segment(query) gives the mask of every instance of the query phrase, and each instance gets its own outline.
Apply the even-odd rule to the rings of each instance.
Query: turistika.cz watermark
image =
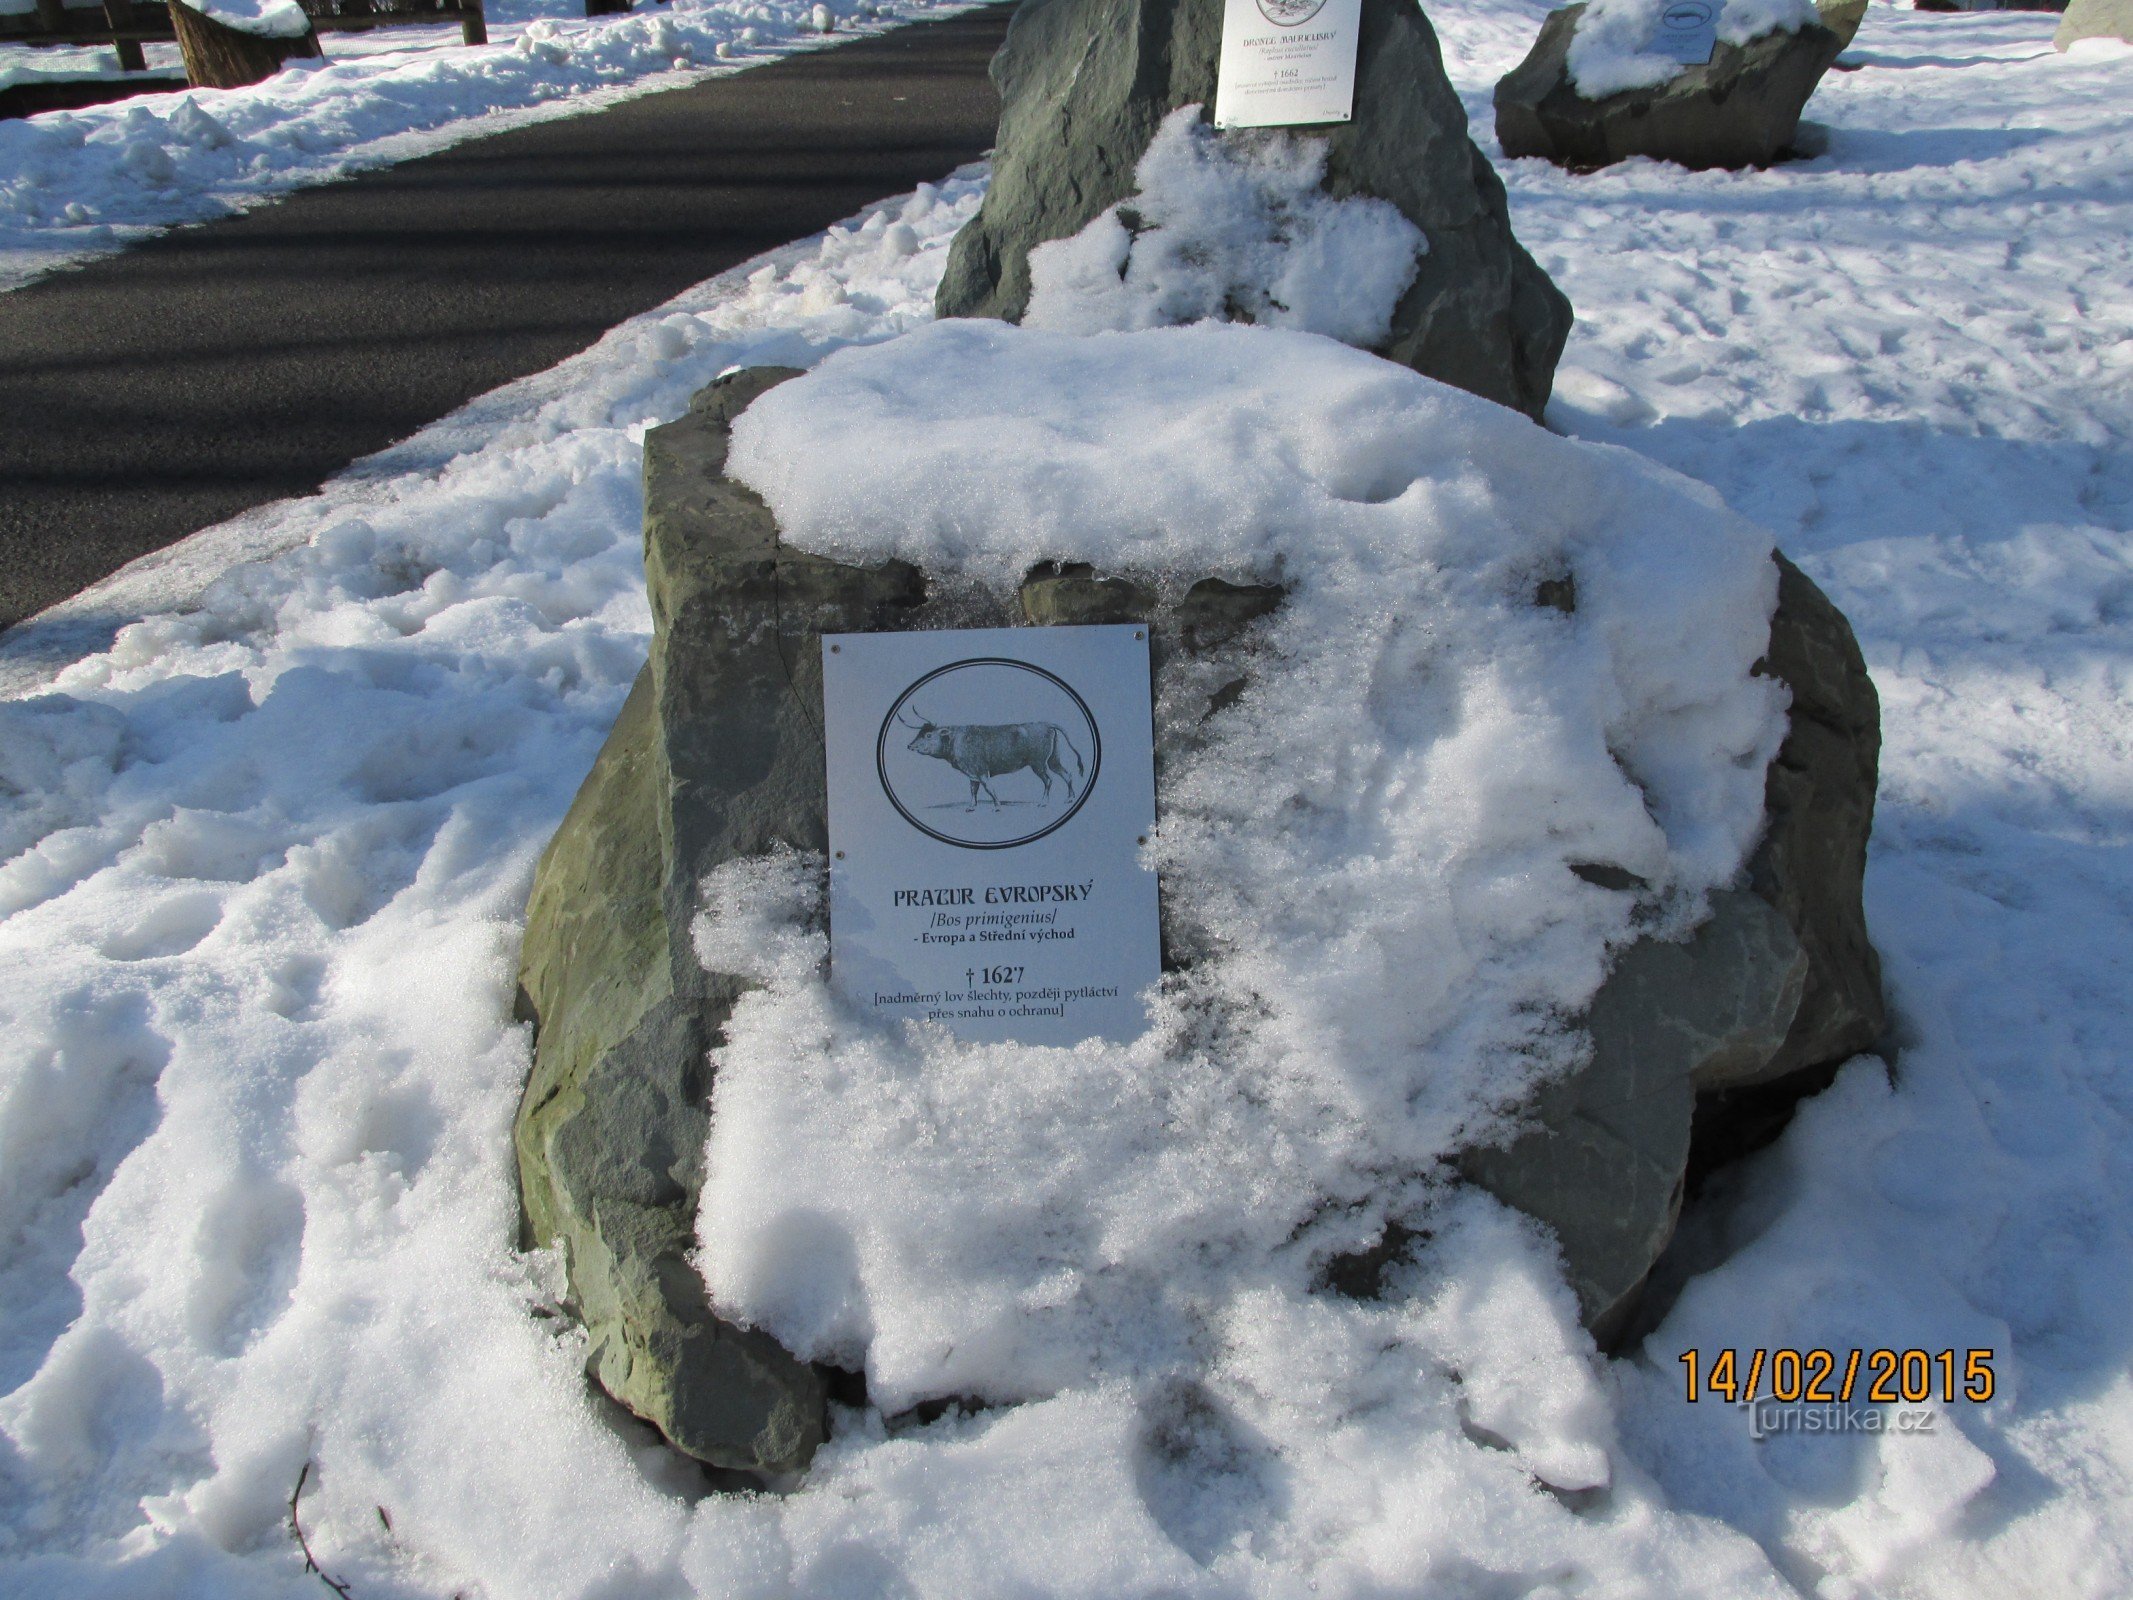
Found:
[[[1939,1409],[1925,1406],[1791,1402],[1782,1402],[1766,1398],[1741,1403],[1752,1439],[1759,1440],[1787,1435],[1928,1434],[1935,1430]]]

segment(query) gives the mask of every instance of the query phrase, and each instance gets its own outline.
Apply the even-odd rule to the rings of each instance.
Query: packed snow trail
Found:
[[[264,502],[300,492],[500,384],[548,367],[694,282],[959,166],[990,146],[998,104],[984,70],[1005,29],[1004,9],[913,26],[612,106],[596,114],[513,129],[162,239],[0,296],[0,596],[0,628],[45,607],[148,551]]]
[[[2049,16],[1913,14],[1877,6],[1810,113],[1835,131],[1826,157],[1755,174],[1693,174],[1640,162],[1584,178],[1507,164],[1515,226],[1579,307],[1554,420],[1703,477],[1801,559],[1855,619],[1883,696],[1886,750],[1868,900],[1904,1045],[1894,1076],[1864,1060],[1690,1213],[1671,1313],[1629,1360],[1596,1358],[1544,1253],[1504,1214],[1480,1207],[1431,1245],[1406,1308],[1438,1359],[1412,1372],[1286,1313],[1238,1331],[1315,1452],[1304,1472],[1257,1462],[1189,1396],[1093,1392],[898,1434],[852,1415],[803,1488],[786,1496],[719,1497],[588,1396],[547,1261],[515,1257],[508,1125],[527,1060],[509,996],[527,879],[644,654],[638,441],[726,365],[814,360],[917,324],[974,185],[950,184],[633,321],[574,362],[485,399],[311,499],[265,508],[81,606],[185,597],[220,553],[307,542],[130,627],[33,698],[0,704],[0,1007],[0,1540],[0,1588],[36,1596],[315,1595],[285,1528],[287,1494],[310,1459],[304,1526],[328,1570],[369,1596],[1362,1594],[2119,1596],[2133,1590],[2133,1035],[2124,1004],[2133,934],[2133,453],[2133,51],[2051,52]],[[1676,1354],[1690,1347],[1991,1347],[2001,1387],[1990,1405],[1937,1407],[1925,1434],[1753,1437],[1737,1408],[1683,1402]],[[1485,144],[1488,87],[1527,45],[1543,8],[1474,0],[1431,8]],[[1360,1370],[1382,1382],[1374,1407],[1310,1409]],[[1540,1492],[1601,1468],[1608,1487]]]

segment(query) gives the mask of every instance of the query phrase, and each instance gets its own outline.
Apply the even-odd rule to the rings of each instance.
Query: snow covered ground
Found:
[[[972,0],[647,0],[638,13],[586,19],[582,0],[491,0],[485,7],[491,43],[468,49],[455,25],[322,34],[323,60],[294,62],[268,81],[239,90],[156,93],[85,110],[0,122],[0,290],[12,288],[71,260],[122,247],[166,226],[206,220],[345,173],[398,161],[519,122],[582,113],[597,106],[820,45],[828,32],[863,31],[966,9]],[[40,49],[0,45],[0,86],[41,77],[119,76],[113,49]],[[175,44],[145,46],[151,72],[183,74]]]
[[[1357,1405],[1352,1385],[1384,1352],[1369,1330],[1273,1306],[1237,1340],[1282,1412],[1257,1436],[1194,1398],[1104,1389],[895,1435],[854,1416],[796,1494],[709,1497],[639,1430],[588,1400],[547,1262],[514,1257],[507,1131],[527,1052],[508,1014],[518,918],[532,868],[644,654],[637,443],[728,364],[815,359],[923,322],[946,242],[978,194],[966,177],[683,296],[563,367],[490,396],[309,499],[264,509],[20,631],[1,650],[0,1011],[0,1591],[26,1595],[293,1596],[320,1592],[286,1533],[286,1499],[309,1460],[304,1523],[323,1564],[361,1597],[1048,1594],[2120,1596],[2133,1590],[2133,712],[2133,50],[2050,51],[2051,17],[1914,14],[1877,5],[1810,112],[1833,130],[1827,155],[1760,174],[1691,174],[1642,162],[1577,179],[1532,161],[1504,166],[1518,232],[1579,308],[1552,420],[1701,478],[1774,533],[1854,617],[1884,700],[1883,791],[1867,892],[1903,1044],[1894,1074],[1863,1060],[1689,1217],[1669,1315],[1630,1359],[1595,1358],[1543,1253],[1499,1212],[1477,1207],[1436,1240],[1380,1334],[1431,1354]],[[1680,1352],[1786,1346],[1992,1349],[1995,1399],[1929,1407],[1930,1432],[1755,1437],[1737,1407],[1682,1401]],[[1486,143],[1488,85],[1524,51],[1541,6],[1470,0],[1431,8]],[[1297,1463],[1261,1448],[1268,1437],[1311,1442]]]

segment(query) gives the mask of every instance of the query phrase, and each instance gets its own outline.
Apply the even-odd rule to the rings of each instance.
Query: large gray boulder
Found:
[[[2094,38],[2115,39],[2133,44],[2133,0],[2070,0],[2053,41],[2056,50],[2065,51],[2080,40]]]
[[[1720,42],[1706,65],[1689,66],[1662,85],[1586,99],[1568,74],[1568,53],[1586,7],[1579,3],[1549,13],[1527,58],[1498,83],[1494,96],[1498,141],[1508,157],[1538,156],[1571,168],[1594,169],[1639,155],[1698,169],[1767,166],[1790,151],[1802,109],[1849,36],[1813,23],[1794,32],[1769,32],[1743,46]]]
[[[527,1245],[558,1245],[566,1267],[570,1309],[590,1332],[589,1369],[603,1389],[686,1452],[714,1466],[771,1474],[802,1466],[824,1436],[825,1378],[764,1336],[717,1320],[691,1260],[708,1127],[709,1053],[742,982],[701,970],[689,937],[701,874],[718,861],[786,845],[821,849],[824,825],[819,798],[819,741],[786,673],[820,671],[798,634],[810,627],[868,628],[920,595],[915,571],[863,573],[778,550],[767,509],[721,475],[728,421],[787,371],[753,371],[706,391],[690,416],[647,437],[646,561],[655,646],[600,756],[537,868],[520,967],[521,1012],[537,1026],[533,1067],[515,1127]]]
[[[561,1250],[569,1310],[589,1330],[588,1370],[607,1393],[704,1463],[769,1476],[803,1467],[823,1437],[826,1400],[839,1376],[799,1361],[766,1335],[720,1321],[692,1262],[717,1039],[744,979],[702,970],[689,934],[703,879],[715,865],[788,847],[820,853],[828,838],[819,715],[821,634],[926,627],[1146,622],[1159,694],[1206,694],[1210,712],[1237,696],[1253,669],[1250,626],[1282,603],[1279,588],[1209,576],[1180,591],[1078,566],[1042,565],[1004,596],[941,583],[898,561],[857,568],[789,548],[757,495],[723,476],[730,421],[790,371],[758,368],[722,379],[646,442],[646,567],[654,624],[651,657],[536,874],[520,967],[521,1014],[536,1025],[534,1062],[514,1129],[527,1244]],[[1538,1094],[1511,1144],[1466,1152],[1465,1174],[1554,1228],[1588,1323],[1604,1341],[1625,1328],[1696,1170],[1771,1137],[1797,1101],[1884,1032],[1879,976],[1860,901],[1878,751],[1878,705],[1845,620],[1783,557],[1766,669],[1792,689],[1791,728],[1765,779],[1769,826],[1740,889],[1714,897],[1713,917],[1683,944],[1649,940],[1627,950],[1590,1008],[1591,1064]],[[1631,896],[1645,887],[1618,869],[1593,866],[1590,881]],[[1536,603],[1575,608],[1573,584],[1541,583]],[[1345,1286],[1360,1276],[1334,1262],[1328,1277]],[[1166,931],[1166,952],[1191,957]]]
[[[1391,202],[1426,235],[1429,247],[1377,353],[1444,381],[1539,418],[1572,320],[1569,303],[1511,234],[1503,186],[1469,136],[1463,107],[1445,74],[1436,38],[1414,0],[1363,0],[1354,118],[1322,133],[1328,144],[1325,187],[1333,197],[1372,196]],[[1135,193],[1135,170],[1165,116],[1183,105],[1214,106],[1223,0],[1026,0],[991,68],[1003,102],[991,183],[979,213],[957,238],[935,304],[940,315],[1020,319],[1031,295],[1028,254],[1037,245],[1076,234],[1101,212]]]

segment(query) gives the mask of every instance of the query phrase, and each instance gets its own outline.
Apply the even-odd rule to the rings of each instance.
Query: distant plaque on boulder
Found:
[[[1715,50],[1719,7],[1715,0],[1675,0],[1663,10],[1655,27],[1650,47],[1653,53],[1664,55],[1684,65],[1708,65]]]
[[[1161,975],[1156,877],[1141,855],[1155,818],[1149,650],[1145,627],[1091,626],[826,635],[823,646],[832,983],[860,1012],[885,1020],[932,1020],[964,1039],[1069,1044],[1091,1037],[1131,1040],[1149,1025],[1142,995]]]
[[[1792,152],[1803,106],[1846,42],[1846,34],[1818,23],[1773,28],[1742,44],[1713,42],[1700,56],[1679,53],[1669,41],[1690,36],[1661,20],[1648,51],[1683,63],[1669,80],[1588,98],[1570,69],[1570,56],[1589,6],[1577,2],[1549,13],[1527,58],[1497,83],[1494,95],[1497,137],[1507,158],[1538,156],[1575,170],[1592,170],[1636,156],[1671,161],[1693,169],[1765,167]],[[1665,17],[1704,7],[1707,0],[1674,0]]]
[[[1357,52],[1361,26],[1361,0],[1226,0],[1214,120],[1219,128],[1285,126],[1340,123],[1352,119]]]

